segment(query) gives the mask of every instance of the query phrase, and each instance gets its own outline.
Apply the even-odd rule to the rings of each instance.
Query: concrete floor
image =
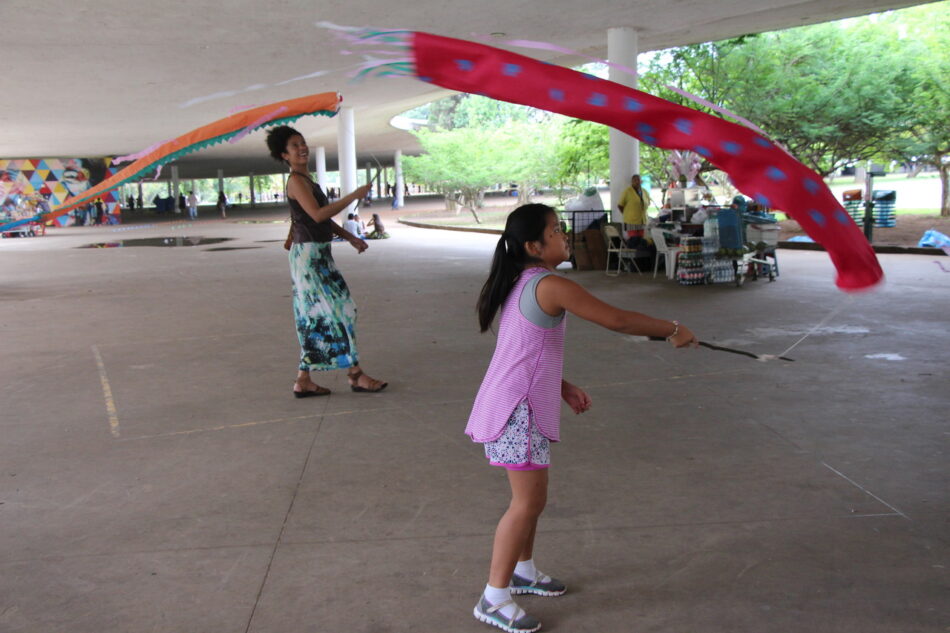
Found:
[[[470,615],[485,582],[493,528],[508,499],[505,478],[461,432],[493,347],[493,336],[478,334],[473,307],[496,238],[392,226],[393,240],[372,243],[365,255],[337,245],[335,254],[360,308],[359,335],[364,368],[391,383],[385,394],[352,394],[340,372],[319,376],[335,393],[329,398],[296,400],[290,394],[297,358],[283,240],[287,225],[206,221],[138,227],[61,229],[49,237],[0,241],[0,295],[3,359],[0,369],[0,632],[470,632],[490,630]],[[950,630],[947,349],[950,278],[928,256],[881,256],[890,281],[879,291],[850,297],[836,290],[825,253],[780,252],[781,279],[745,286],[682,287],[650,275],[609,278],[599,271],[566,273],[606,301],[685,322],[705,339],[766,354],[788,353],[796,362],[762,361],[707,350],[687,351],[612,333],[574,318],[569,323],[565,376],[590,391],[595,407],[583,416],[563,415],[563,442],[555,447],[550,502],[540,526],[537,555],[541,568],[567,581],[569,593],[559,599],[526,597],[520,602],[552,632],[939,632]],[[182,235],[237,238],[211,247],[76,249],[96,241]]]

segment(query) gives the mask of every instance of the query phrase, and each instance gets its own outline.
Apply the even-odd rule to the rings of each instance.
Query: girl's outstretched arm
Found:
[[[538,283],[536,294],[539,305],[544,312],[552,316],[558,315],[565,310],[582,318],[614,331],[627,334],[667,338],[675,347],[698,346],[698,341],[693,333],[685,326],[667,320],[659,319],[637,312],[619,309],[593,296],[577,283],[551,274]]]

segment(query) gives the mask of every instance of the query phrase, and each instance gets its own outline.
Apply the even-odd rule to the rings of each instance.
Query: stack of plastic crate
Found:
[[[860,226],[862,225],[865,213],[863,191],[859,189],[844,191],[842,195],[843,199],[843,205],[845,210],[856,223]]]
[[[693,285],[707,283],[704,262],[703,243],[704,237],[682,237],[681,242],[681,249],[678,254],[677,271],[677,282],[682,285]]]
[[[895,208],[896,200],[896,191],[892,190],[876,190],[872,192],[872,199],[874,203],[873,216],[874,226],[887,228],[896,226],[896,212]]]

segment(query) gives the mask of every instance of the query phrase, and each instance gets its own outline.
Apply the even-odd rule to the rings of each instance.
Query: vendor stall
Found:
[[[767,276],[771,282],[778,276],[776,249],[780,229],[770,214],[749,212],[742,213],[736,209],[707,207],[703,223],[676,222],[662,223],[658,225],[667,234],[678,240],[678,249],[675,262],[667,262],[667,266],[674,266],[676,281],[683,285],[692,285],[714,283],[734,283],[740,287],[748,276],[755,280],[760,276]]]

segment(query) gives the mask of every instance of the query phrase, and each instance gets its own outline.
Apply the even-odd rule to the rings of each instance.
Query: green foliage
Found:
[[[462,204],[471,208],[480,207],[485,190],[497,184],[518,183],[519,201],[526,201],[531,190],[554,179],[556,170],[555,143],[561,122],[548,113],[473,95],[457,95],[429,105],[429,123],[439,131],[425,130],[415,133],[425,152],[417,157],[406,157],[404,161],[407,177],[447,196],[458,195]]]
[[[892,154],[905,161],[938,167],[942,184],[940,211],[942,216],[950,216],[950,141],[950,39],[950,4],[944,2],[907,9],[894,14],[891,20],[905,33],[899,51],[907,58],[905,62],[911,69],[912,92],[903,97],[907,100],[909,124],[906,129],[891,138],[888,148]]]
[[[828,175],[849,162],[870,159],[879,154],[889,138],[905,129],[908,123],[908,108],[905,98],[911,91],[911,69],[906,59],[899,55],[896,34],[889,25],[862,20],[851,23],[830,23],[762,35],[733,48],[722,60],[723,71],[729,78],[727,107],[756,123],[797,157],[822,175]]]
[[[492,185],[507,180],[504,157],[497,147],[500,136],[497,131],[488,131],[471,128],[461,128],[448,131],[438,132],[423,130],[415,133],[425,152],[418,157],[403,157],[403,167],[408,180],[425,184],[429,188],[448,196],[460,192],[463,204],[474,207],[479,205],[482,193]]]
[[[566,119],[561,126],[559,138],[555,151],[556,161],[556,182],[562,186],[569,185],[577,187],[590,184],[609,177],[609,128],[601,124],[575,119]]]
[[[513,122],[527,122],[544,123],[554,116],[549,113],[525,106],[494,100],[484,96],[468,94],[457,94],[429,104],[427,115],[430,129],[452,130],[462,128],[473,128],[496,129]],[[418,109],[413,112],[422,112]]]

